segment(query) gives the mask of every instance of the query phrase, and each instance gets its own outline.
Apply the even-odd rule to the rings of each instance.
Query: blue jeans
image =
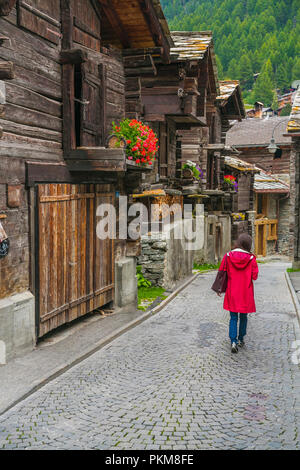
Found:
[[[238,318],[240,314],[239,334],[238,338],[241,342],[246,334],[247,328],[247,321],[248,319],[247,314],[243,313],[238,313],[230,312],[229,334],[230,340],[231,338],[231,343],[235,342],[236,344],[237,340],[237,330]]]

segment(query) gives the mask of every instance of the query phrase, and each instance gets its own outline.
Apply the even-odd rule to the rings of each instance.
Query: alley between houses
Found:
[[[251,315],[246,348],[231,356],[227,334],[228,314],[222,310],[222,302],[210,289],[215,273],[202,274],[183,291],[160,313],[126,333],[25,400],[0,417],[0,447],[4,449],[229,449],[300,449],[300,368],[292,362],[293,344],[298,325],[294,308],[284,275],[287,265],[275,262],[260,265],[260,276],[256,285],[257,315]]]

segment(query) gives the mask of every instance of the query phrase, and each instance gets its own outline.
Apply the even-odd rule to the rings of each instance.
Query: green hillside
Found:
[[[161,0],[171,30],[213,30],[220,79],[240,79],[246,100],[250,102],[257,100],[263,101],[266,105],[270,105],[274,97],[274,89],[278,89],[282,92],[290,88],[292,81],[300,78],[300,0]],[[254,82],[254,74],[260,74],[259,78]]]

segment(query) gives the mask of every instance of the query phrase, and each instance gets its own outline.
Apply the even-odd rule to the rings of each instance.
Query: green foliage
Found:
[[[265,106],[270,106],[273,100],[274,94],[274,87],[275,89],[274,80],[272,65],[269,58],[264,65],[260,74],[255,83],[253,90],[253,101],[262,101]]]
[[[162,300],[166,299],[167,295],[164,295],[165,290],[163,288],[159,287],[140,287],[138,290],[138,309],[141,310],[145,311],[158,297]]]
[[[287,267],[287,272],[300,272],[300,269],[288,268]]]
[[[272,104],[271,105],[273,111],[277,111],[279,106],[278,100],[278,96],[276,91],[274,91]]]
[[[280,114],[281,117],[288,116],[290,116],[292,109],[292,108],[291,104],[287,104],[282,110]]]
[[[222,64],[220,71],[220,78],[240,79],[243,90],[248,91],[253,85],[253,74],[263,74],[255,89],[255,95],[259,101],[263,101],[266,106],[271,104],[275,87],[283,92],[291,86],[292,80],[300,79],[300,13],[299,0],[161,0],[171,30],[213,31],[214,40],[218,63]],[[264,84],[268,88],[264,96],[258,96]],[[268,61],[271,67],[271,72],[264,69]]]
[[[220,264],[220,262],[218,265],[210,264],[202,264],[200,265],[196,263],[194,263],[193,269],[199,271],[215,270],[219,268]]]
[[[137,275],[138,288],[143,287],[151,287],[151,282],[145,279],[142,273],[142,266],[137,266],[137,271],[136,275]]]

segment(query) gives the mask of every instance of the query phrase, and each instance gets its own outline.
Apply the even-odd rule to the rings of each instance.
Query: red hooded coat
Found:
[[[219,269],[227,271],[228,279],[228,284],[224,301],[224,309],[231,312],[242,313],[252,313],[256,312],[254,296],[253,280],[256,280],[258,276],[258,266],[254,255],[240,249],[236,249],[225,255]]]

